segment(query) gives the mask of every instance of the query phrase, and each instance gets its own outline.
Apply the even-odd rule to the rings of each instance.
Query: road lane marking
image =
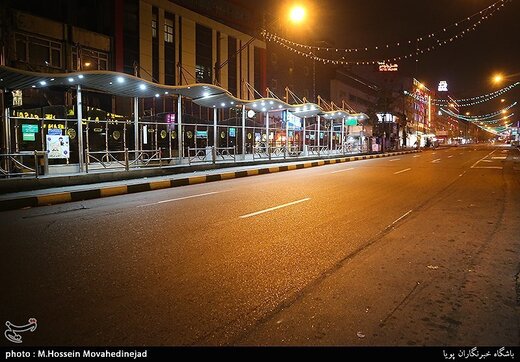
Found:
[[[499,157],[492,157],[492,160],[506,160],[507,158],[508,157],[501,156]]]
[[[494,150],[487,155],[482,158],[474,163],[471,167],[471,168],[475,168],[475,166],[483,160],[484,160],[495,152],[497,151],[495,150]]]
[[[165,203],[179,201],[188,199],[195,198],[212,195],[221,193],[226,192],[230,191],[229,190],[226,190],[222,191],[218,191],[205,193],[193,195],[182,197],[171,199],[164,200],[153,203],[141,205],[136,206],[138,207],[143,207],[157,205]]]
[[[474,169],[503,169],[503,167],[501,166],[479,166],[475,167],[471,167]]]
[[[279,209],[305,202],[310,200],[310,198],[305,198],[300,200],[299,200],[281,205],[262,210],[252,213],[239,216],[239,218],[247,218],[265,213]]]
[[[449,155],[448,158],[452,158],[453,156],[454,155]]]
[[[481,162],[491,163],[492,161],[493,160],[489,160],[485,159],[487,160],[482,160]]]
[[[391,162],[397,161],[402,159],[399,158],[397,159],[392,159],[388,161]]]
[[[348,169],[344,169],[331,172],[331,174],[332,174],[348,171],[356,169],[354,168],[346,168]]]
[[[387,227],[387,229],[390,228],[397,223],[403,219],[407,216],[413,211],[411,210],[410,210],[404,214],[393,222]]]
[[[422,156],[420,155],[417,155],[413,156],[413,158],[417,158]]]
[[[411,168],[409,168],[396,172],[394,172],[394,176],[395,175],[406,172],[411,170]]]
[[[436,159],[430,162],[434,163],[438,163],[442,160],[440,159]]]
[[[459,155],[463,155],[463,152],[462,152],[460,153],[459,154]]]

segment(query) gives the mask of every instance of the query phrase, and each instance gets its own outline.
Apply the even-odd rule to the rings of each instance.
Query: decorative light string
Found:
[[[486,123],[497,123],[505,120],[510,118],[510,117],[514,116],[515,113],[495,119],[491,120],[477,119],[468,119],[465,117],[461,115],[455,113],[450,110],[444,109],[445,108],[440,108],[441,111],[447,114],[452,117],[462,120],[474,123],[481,123],[479,122]]]
[[[430,52],[437,48],[448,44],[463,37],[469,32],[474,31],[481,23],[503,7],[512,0],[499,0],[481,11],[454,24],[443,29],[440,33],[442,36],[450,28],[459,28],[459,25],[470,21],[477,16],[479,19],[465,29],[448,38],[440,39],[436,38],[439,33],[432,33],[422,37],[416,38],[416,45],[410,40],[402,44],[413,45],[416,47],[411,53],[399,56],[375,60],[346,60],[344,56],[339,59],[331,59],[324,56],[319,56],[315,53],[322,51],[334,51],[337,53],[358,53],[362,48],[366,51],[390,48],[390,43],[382,47],[348,48],[344,49],[313,46],[297,43],[284,38],[268,31],[265,28],[261,33],[267,41],[274,42],[291,51],[301,56],[321,62],[325,64],[344,65],[374,65],[382,62],[387,63],[417,57],[421,54]],[[426,45],[421,49],[418,43],[428,39],[434,40],[436,44],[428,46]],[[402,42],[397,42],[395,46],[401,46]]]
[[[503,94],[508,92],[520,84],[520,82],[516,82],[499,90],[487,94],[469,98],[461,99],[450,100],[446,99],[432,99],[434,105],[446,105],[446,103],[454,103],[461,107],[465,107],[478,104],[483,103],[498,97]]]
[[[508,110],[516,106],[517,102],[512,103],[514,104],[509,105],[509,106],[495,112],[490,113],[483,115],[467,115],[469,116],[463,115],[458,115],[458,117],[456,118],[462,119],[468,121],[478,121],[495,118],[497,116],[501,114],[505,114]]]

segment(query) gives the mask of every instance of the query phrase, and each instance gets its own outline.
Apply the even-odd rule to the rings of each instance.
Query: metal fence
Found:
[[[47,153],[44,151],[36,151],[29,151],[16,153],[0,154],[0,177],[4,178],[24,176],[35,177],[37,178],[44,173],[48,166],[48,162]]]
[[[132,168],[158,167],[162,166],[161,150],[130,150],[126,149],[123,151],[90,151],[86,149],[85,168],[87,173],[92,170],[97,170],[101,169],[105,170],[110,169],[114,170],[121,169],[128,171]]]

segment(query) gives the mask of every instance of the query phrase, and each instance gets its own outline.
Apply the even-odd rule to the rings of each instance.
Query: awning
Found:
[[[40,89],[51,86],[58,86],[73,87],[80,84],[84,88],[106,92],[114,95],[140,98],[159,97],[170,95],[178,95],[192,99],[194,103],[204,107],[221,109],[235,107],[244,105],[247,109],[251,109],[257,112],[271,112],[287,110],[297,117],[314,117],[319,115],[329,120],[348,118],[352,117],[369,118],[360,112],[355,114],[342,110],[327,112],[315,103],[289,104],[277,98],[263,98],[251,100],[245,100],[235,97],[228,91],[216,85],[199,83],[189,85],[177,86],[166,85],[155,83],[124,73],[109,71],[87,71],[64,73],[45,73],[31,72],[5,66],[0,66],[0,88],[10,90],[36,88]]]

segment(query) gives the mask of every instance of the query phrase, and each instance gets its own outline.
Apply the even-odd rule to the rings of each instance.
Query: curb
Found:
[[[2,200],[0,202],[0,211],[59,204],[64,203],[135,193],[203,183],[246,177],[250,176],[261,175],[333,164],[387,157],[422,152],[419,150],[412,150],[382,154],[346,157],[314,161],[302,162],[297,164],[281,166],[264,167],[243,171],[225,172],[217,174],[202,176],[194,176],[171,180],[164,180],[128,185],[124,185],[96,188],[89,190],[66,192],[60,192],[42,195]]]

